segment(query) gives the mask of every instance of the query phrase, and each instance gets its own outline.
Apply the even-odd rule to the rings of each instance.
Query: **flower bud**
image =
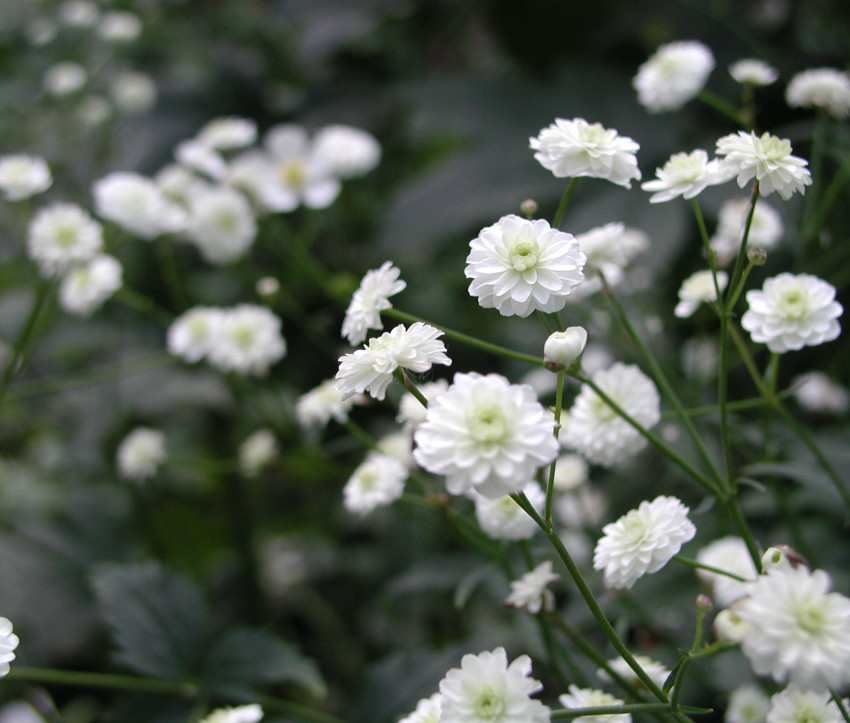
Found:
[[[763,555],[761,560],[763,573],[766,573],[773,569],[782,569],[795,568],[801,566],[807,566],[806,560],[798,553],[787,545],[776,545],[768,548]]]
[[[585,347],[587,340],[587,332],[582,326],[569,327],[564,331],[555,332],[549,336],[544,345],[544,361],[548,369],[555,372],[571,365],[579,358]]]
[[[755,266],[760,266],[765,264],[767,260],[767,254],[766,250],[760,247],[753,246],[747,249],[747,258],[750,263]]]
[[[699,611],[705,613],[709,612],[714,608],[713,603],[711,599],[704,594],[699,594],[696,599],[696,605]]]
[[[525,199],[520,205],[520,210],[526,217],[530,219],[534,217],[538,210],[538,203],[533,199]]]
[[[272,297],[276,295],[280,288],[280,284],[276,278],[269,276],[264,276],[256,281],[256,290],[259,296],[264,297]]]

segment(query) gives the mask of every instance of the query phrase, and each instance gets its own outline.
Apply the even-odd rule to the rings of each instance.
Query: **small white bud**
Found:
[[[270,276],[264,276],[256,281],[256,288],[257,294],[263,297],[271,297],[276,295],[280,289],[279,281],[275,278]]]
[[[544,345],[544,361],[550,370],[555,371],[566,368],[575,362],[581,355],[587,342],[587,331],[581,326],[572,326],[561,332],[555,332],[549,336]]]

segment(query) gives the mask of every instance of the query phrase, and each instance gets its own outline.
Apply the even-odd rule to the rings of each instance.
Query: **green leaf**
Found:
[[[326,686],[314,662],[299,652],[296,647],[264,631],[243,628],[229,631],[211,650],[204,666],[203,687],[216,695],[228,694],[236,697],[251,694],[255,687],[267,684],[294,683],[304,688],[315,696],[323,696],[326,692]]]
[[[117,648],[116,661],[140,674],[168,680],[182,680],[193,676],[200,668],[206,650],[209,614],[206,604],[198,588],[187,578],[165,571],[155,564],[128,567],[112,566],[96,573],[93,582],[95,592],[104,616],[113,633],[113,638]]]

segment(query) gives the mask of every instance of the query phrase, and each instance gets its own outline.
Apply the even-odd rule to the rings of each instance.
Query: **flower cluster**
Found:
[[[638,94],[638,101],[650,112],[655,113],[677,111],[700,93],[715,65],[714,57],[710,49],[698,41],[678,41],[661,46],[639,69],[633,80],[633,85]]]
[[[351,345],[357,345],[363,342],[369,329],[382,329],[383,325],[380,318],[380,312],[393,307],[388,299],[406,288],[406,283],[399,278],[400,270],[387,260],[380,268],[367,272],[354,294],[346,312],[342,328],[342,335]]]

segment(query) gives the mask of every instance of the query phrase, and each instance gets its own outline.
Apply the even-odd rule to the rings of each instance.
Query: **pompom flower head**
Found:
[[[123,272],[120,262],[115,258],[107,254],[99,254],[87,262],[73,266],[62,279],[58,293],[60,305],[66,312],[79,316],[88,317],[123,286]]]
[[[476,656],[471,654],[463,656],[460,668],[450,669],[438,686],[442,697],[440,723],[548,723],[550,719],[550,709],[530,696],[542,690],[542,684],[531,677],[531,659],[524,654],[508,665],[507,657],[504,649],[500,647],[492,651],[485,651]]]
[[[638,94],[638,101],[651,113],[669,112],[678,110],[700,93],[715,65],[715,59],[710,49],[702,43],[695,41],[677,41],[659,47],[651,57],[641,65],[633,81],[633,86]]]
[[[786,89],[785,98],[789,106],[807,108],[814,107],[825,111],[837,119],[842,119],[850,115],[850,77],[845,73],[833,68],[817,68],[804,71],[793,76]]]
[[[345,486],[343,491],[345,508],[350,512],[365,515],[382,506],[386,506],[401,497],[407,477],[407,468],[399,461],[383,454],[371,453],[367,458],[355,471]]]
[[[115,223],[128,232],[146,240],[150,240],[162,234],[175,232],[185,227],[186,217],[185,211],[170,201],[153,181],[138,174],[126,172],[116,172],[97,180],[93,186],[95,211],[100,217]]]
[[[279,317],[264,307],[248,304],[241,304],[229,309],[222,310],[215,320],[215,334],[210,336],[206,357],[210,364],[222,371],[245,375],[263,376],[268,373],[269,368],[286,354],[286,344],[281,332],[282,323]]]
[[[56,203],[38,210],[28,229],[27,249],[29,257],[38,264],[41,275],[47,277],[57,274],[63,274],[75,265],[87,262],[100,252],[103,246],[102,227],[85,210],[74,204],[64,203]]]
[[[722,293],[728,283],[728,274],[723,271],[718,271],[716,277],[716,288],[714,274],[709,270],[703,270],[694,273],[683,282],[678,292],[679,301],[674,310],[674,315],[680,318],[687,318],[693,315],[701,304],[717,301],[717,289]]]
[[[553,124],[541,130],[537,137],[530,138],[530,148],[535,151],[534,158],[557,178],[595,177],[630,189],[632,180],[640,180],[641,174],[637,164],[636,153],[640,147],[633,139],[619,135],[616,130],[604,128],[600,123],[589,124],[583,117],[570,120],[558,118]]]
[[[137,427],[124,438],[117,450],[116,458],[118,470],[121,476],[137,482],[141,482],[154,476],[166,457],[166,438],[162,431],[146,427]]]
[[[704,150],[698,149],[688,153],[676,153],[660,168],[656,170],[657,179],[642,183],[641,188],[645,191],[653,192],[649,203],[658,203],[668,201],[678,196],[688,199],[694,198],[708,186],[717,184],[727,180],[721,175],[717,160],[708,160],[708,155]]]
[[[794,686],[790,686],[784,690],[772,696],[770,700],[770,706],[765,718],[766,723],[841,723],[845,720],[840,710],[829,692],[800,689]]]
[[[560,450],[554,435],[554,418],[539,402],[529,385],[511,385],[507,379],[497,374],[483,375],[472,373],[455,375],[451,388],[430,402],[425,422],[415,432],[414,460],[429,472],[445,476],[448,492],[460,495],[473,487],[486,497],[498,497],[518,491],[530,481],[538,468],[551,462]]]
[[[749,307],[741,319],[741,326],[748,331],[755,342],[767,344],[770,351],[780,353],[817,345],[833,340],[839,336],[841,331],[838,319],[843,314],[843,307],[835,299],[835,287],[812,275],[783,273],[765,280],[762,290],[751,290],[747,292],[746,299]]]
[[[539,530],[535,521],[518,504],[512,497],[508,495],[492,498],[473,492],[475,506],[476,518],[482,530],[492,539],[513,541],[531,539]],[[530,481],[521,489],[531,504],[539,513],[543,511],[545,503],[545,494],[537,481]]]
[[[807,161],[791,154],[792,148],[788,139],[781,139],[766,132],[759,136],[752,132],[739,131],[718,139],[716,146],[716,154],[723,157],[720,162],[720,169],[727,179],[736,178],[738,185],[742,188],[753,179],[759,182],[760,194],[766,196],[776,191],[784,200],[788,200],[795,192],[805,194],[805,188],[812,183],[811,175],[807,168]]]
[[[615,522],[607,525],[603,529],[604,534],[597,544],[594,553],[594,569],[604,570],[605,584],[615,588],[631,588],[641,576],[656,572],[666,565],[669,560],[678,553],[682,545],[694,537],[696,529],[687,516],[689,510],[676,497],[660,496],[651,502],[645,501]]]
[[[387,260],[380,268],[368,271],[363,278],[350,303],[345,315],[342,327],[342,335],[351,345],[359,345],[365,340],[368,329],[383,329],[380,315],[381,311],[392,308],[388,298],[406,289],[406,282],[399,278],[400,270]]]
[[[561,310],[573,288],[585,280],[582,270],[586,259],[573,236],[552,228],[546,220],[529,221],[514,215],[509,215],[481,231],[478,237],[470,242],[470,252],[466,260],[465,276],[470,279],[469,292],[485,308],[495,308],[504,316],[526,317],[535,311],[553,312]]]
[[[735,62],[729,66],[729,72],[732,78],[738,83],[755,87],[767,86],[775,82],[779,76],[778,71],[767,63],[759,59],[749,58],[745,58]]]
[[[40,157],[23,154],[13,154],[0,157],[0,190],[6,200],[13,201],[25,199],[45,191],[51,186],[53,181],[51,172],[46,162]]]
[[[518,579],[511,582],[511,591],[504,603],[514,607],[525,609],[532,613],[537,613],[543,610],[553,610],[555,601],[553,593],[548,589],[548,584],[557,580],[561,577],[552,572],[552,561],[545,561]]]

